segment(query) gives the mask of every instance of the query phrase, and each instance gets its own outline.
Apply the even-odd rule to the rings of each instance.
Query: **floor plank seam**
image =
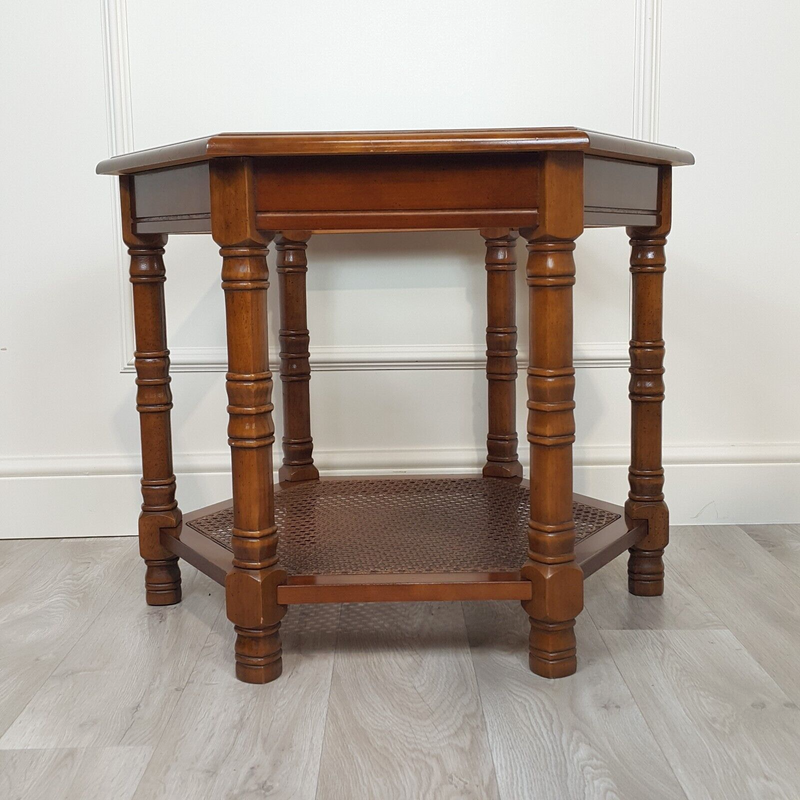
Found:
[[[800,572],[791,565],[786,563],[756,537],[752,535],[748,529],[757,526],[748,525],[744,526],[736,526],[747,535],[749,539],[753,541],[766,553],[775,561],[790,571],[793,575],[796,581],[800,581]],[[793,527],[795,526],[781,525],[780,527]],[[772,527],[768,525],[762,526],[766,528]],[[800,544],[800,534],[797,537]]]
[[[491,740],[491,735],[485,713],[483,696],[480,685],[474,659],[473,649],[469,639],[469,631],[463,602],[459,602],[460,607],[463,620],[467,646],[469,651],[470,663],[475,680],[476,689],[481,712],[481,718],[488,745],[488,749],[499,797],[503,800],[503,796],[495,759],[495,748]]]
[[[724,629],[718,629],[729,633],[732,637],[758,666],[769,680],[773,683],[776,689],[790,700],[796,702],[800,701],[800,699],[793,696],[779,683],[773,675],[771,670],[765,666],[753,651],[745,645],[736,633],[726,626]]]
[[[201,656],[215,628],[217,622],[224,609],[220,608],[214,618],[213,622],[209,627],[208,633],[202,645],[198,650],[198,656],[188,671],[188,676],[181,689],[180,694],[173,706],[169,716],[164,720],[162,730],[158,738],[152,747],[152,751],[133,792],[131,797],[134,798],[148,771],[150,764],[158,751],[162,740],[168,729],[170,722],[177,711],[186,688],[196,670]]]
[[[52,669],[42,681],[36,691],[32,693],[27,702],[20,710],[5,730],[0,731],[0,749],[2,749],[2,740],[7,732],[12,728],[15,723],[37,696],[42,687],[51,679],[53,675],[73,651],[100,616],[108,607],[123,587],[125,582],[136,567],[136,563],[132,562],[129,570],[120,578],[118,587],[111,593],[106,601],[91,620],[87,622],[84,629],[53,667]],[[67,541],[63,538],[58,541]]]
[[[794,702],[800,702],[800,696],[790,691],[775,677],[771,668],[762,661],[762,657],[744,644],[739,636],[726,625],[724,629],[733,637],[773,683],[777,686],[781,693]],[[699,590],[695,588],[694,584],[686,578],[685,574],[675,567],[672,567],[692,589],[704,603],[706,602],[701,595]],[[778,559],[768,553],[765,548],[760,548],[785,571],[794,578],[795,574]],[[743,529],[738,526],[731,525],[726,527],[735,528],[753,542],[752,538]],[[716,611],[712,610],[716,616]]]
[[[321,772],[327,740],[327,730],[328,718],[330,707],[330,700],[336,667],[336,663],[338,652],[338,645],[342,613],[342,604],[337,604],[337,615],[335,631],[333,657],[331,660],[331,672],[328,687],[327,700],[325,706],[325,713],[322,728],[323,733],[317,769],[317,775],[314,796],[314,800],[319,800],[319,792]]]
[[[673,765],[667,756],[661,744],[645,714],[636,699],[636,697],[618,664],[605,638],[605,631],[599,628],[591,614],[586,607],[584,610],[592,624],[597,630],[606,652],[638,710],[646,728],[650,733],[659,750],[665,763],[675,779],[678,786],[680,786],[686,800],[690,800],[687,790],[683,783],[678,776]]]

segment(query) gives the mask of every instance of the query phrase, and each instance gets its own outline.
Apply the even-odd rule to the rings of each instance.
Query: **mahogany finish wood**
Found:
[[[282,667],[279,626],[286,609],[277,603],[277,586],[286,581],[286,574],[277,563],[277,530],[274,519],[272,446],[274,442],[272,393],[273,383],[268,354],[267,260],[267,239],[254,226],[254,186],[251,161],[244,159],[229,159],[211,164],[212,230],[223,260],[222,285],[225,292],[228,362],[226,380],[229,420],[228,433],[231,450],[234,518],[232,570],[226,578],[227,613],[237,632],[235,651],[237,677],[249,683],[265,683],[279,677]]]
[[[100,162],[97,167],[97,173],[118,175],[226,157],[321,155],[499,153],[572,151],[633,162],[680,165],[694,164],[694,157],[686,151],[660,144],[569,127],[547,128],[397,131],[288,133],[225,133],[117,156]]]
[[[455,572],[393,572],[377,561],[369,572],[302,574],[288,574],[287,583],[278,588],[278,603],[383,602],[416,601],[422,599],[443,601],[447,600],[508,599],[531,600],[532,584],[520,575],[524,557],[520,557],[519,568],[502,570],[471,569]],[[232,552],[219,538],[201,533],[191,525],[232,509],[232,501],[226,501],[186,514],[178,533],[162,532],[162,541],[166,547],[222,585],[232,568]],[[624,508],[575,494],[573,502],[597,508],[619,518],[580,540],[575,545],[575,559],[586,577],[639,541],[646,533],[646,521],[640,521],[629,528],[623,516]],[[410,522],[408,528],[396,528],[379,534],[405,541],[410,551],[430,543],[420,541],[432,535],[430,529],[421,530]],[[362,481],[368,483],[372,478],[327,478],[326,483]],[[384,477],[382,481],[403,483],[409,479],[404,476]],[[276,489],[276,500],[283,491],[292,491],[292,484],[285,483]],[[295,531],[284,530],[285,540],[297,539]],[[460,481],[475,480],[465,476],[447,476]],[[423,477],[413,480],[441,480],[442,476]],[[522,488],[529,490],[529,481],[522,480]],[[331,535],[342,535],[332,529]]]
[[[438,154],[432,167],[430,155],[361,155],[356,157],[304,156],[261,158],[254,160],[257,182],[257,226],[265,230],[306,229],[331,231],[356,228],[388,229],[515,226],[536,224],[537,155],[525,153]]]
[[[529,554],[521,574],[535,585],[532,600],[523,604],[531,620],[530,665],[533,671],[546,677],[562,677],[576,672],[575,618],[583,607],[583,577],[574,556],[575,530],[572,514],[572,445],[575,439],[572,292],[575,281],[574,240],[582,231],[582,156],[572,153],[547,153],[542,160],[541,184],[544,197],[537,229],[522,232],[528,241],[527,283],[529,287],[530,333],[528,379],[528,440],[530,444],[530,493]]]
[[[664,473],[661,461],[662,439],[662,405],[664,398],[664,364],[665,344],[663,338],[663,279],[666,268],[665,247],[671,224],[671,167],[660,167],[659,201],[660,223],[655,227],[627,229],[632,248],[630,266],[633,284],[632,297],[632,338],[630,343],[631,375],[629,389],[632,415],[631,438],[630,491],[625,507],[626,516],[631,520],[646,520],[648,528],[647,537],[630,550],[628,568],[629,592],[642,596],[660,596],[664,590],[664,573],[663,554],[669,538],[669,516],[663,493]]]
[[[513,598],[521,601],[531,620],[530,666],[537,674],[557,678],[576,671],[575,617],[581,612],[583,578],[629,548],[629,591],[642,595],[661,594],[668,521],[661,462],[661,404],[663,397],[662,281],[671,207],[671,166],[694,163],[690,153],[661,145],[572,128],[279,134],[223,134],[111,158],[98,165],[98,173],[120,175],[124,239],[130,251],[136,333],[137,404],[141,417],[144,503],[139,527],[148,603],[167,604],[180,600],[179,556],[226,586],[227,613],[236,628],[236,674],[244,681],[263,684],[281,672],[280,622],[290,603]],[[514,309],[514,244],[518,233],[526,240],[530,317],[530,360],[527,375],[531,480],[522,484],[530,499],[526,558],[523,527],[517,527],[519,556],[512,569],[488,570],[477,560],[452,571],[377,570],[289,575],[279,559],[275,492],[302,492],[318,486],[310,424],[306,244],[313,233],[425,229],[477,229],[486,240],[488,417],[487,460],[481,481],[498,481],[506,488],[520,485],[521,475],[515,426],[516,328]],[[163,248],[170,233],[211,233],[221,249],[228,345],[227,382],[233,493],[229,550],[192,527],[210,508],[182,517],[177,505],[171,455],[169,365],[165,326]],[[632,245],[633,313],[631,360],[632,447],[629,496],[624,510],[572,494],[572,445],[575,438],[572,295],[575,242],[586,227],[627,226]],[[267,344],[267,244],[275,238],[278,254],[284,458],[278,487],[273,486],[272,380]],[[577,541],[572,500],[621,516]],[[399,521],[395,531],[413,555],[415,526]],[[506,501],[491,518],[500,520]]]
[[[175,498],[176,482],[173,469],[170,412],[172,408],[167,342],[164,285],[166,278],[163,256],[167,235],[135,235],[131,229],[131,205],[130,178],[122,175],[120,183],[124,241],[128,248],[134,308],[136,386],[142,448],[142,472],[141,487],[143,502],[139,522],[140,553],[146,564],[146,602],[150,605],[168,605],[181,602],[181,579],[177,556],[161,544],[160,533],[163,528],[174,532],[181,521],[181,513]]]
[[[515,249],[517,233],[508,229],[485,229],[480,232],[486,242],[487,300],[486,357],[486,373],[488,381],[488,409],[487,462],[483,469],[483,475],[489,477],[522,478],[523,472],[517,453],[518,439],[516,428],[516,389],[517,367],[516,289],[515,284],[516,264]]]
[[[280,482],[293,482],[319,479],[319,474],[312,457],[313,443],[311,434],[309,385],[311,374],[309,359],[310,336],[307,326],[306,289],[307,258],[306,249],[311,233],[303,231],[286,231],[276,239],[281,321],[280,334],[280,375],[283,389],[284,431],[282,442],[284,456],[279,475]]]

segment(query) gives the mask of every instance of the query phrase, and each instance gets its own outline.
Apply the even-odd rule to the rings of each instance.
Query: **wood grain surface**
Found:
[[[797,798],[800,718],[796,659],[800,577],[791,567],[800,543],[798,526],[675,528],[666,560],[670,578],[663,598],[626,596],[624,558],[587,580],[586,609],[576,620],[581,647],[576,675],[555,682],[538,678],[526,669],[528,617],[516,602],[387,605],[365,611],[362,605],[292,607],[284,620],[285,680],[259,687],[237,682],[229,655],[235,633],[220,610],[224,590],[186,565],[181,605],[148,609],[141,595],[142,573],[133,538],[0,543],[0,711],[8,729],[0,741],[0,797],[30,800],[193,798],[460,798],[622,800],[677,798],[723,800]]]
[[[592,155],[623,158],[628,161],[674,164],[694,164],[694,158],[690,153],[670,146],[574,128],[548,128],[394,131],[281,133],[224,133],[117,156],[100,162],[96,171],[100,174],[122,174],[226,157],[263,156],[463,153],[556,151],[561,150],[584,152]]]
[[[385,604],[377,607],[360,604],[342,607],[332,686],[325,733],[318,797],[327,800],[368,800],[377,796],[389,800],[405,798],[472,798],[490,800],[499,796],[460,604]]]
[[[789,698],[729,631],[606,631],[602,636],[656,739],[690,797],[794,800],[800,781],[800,763],[797,758],[797,745],[800,740],[800,707]]]
[[[651,602],[651,598],[636,596],[619,590],[627,581],[625,558],[620,556],[585,581],[585,606],[598,629],[603,630],[651,629],[658,630],[681,629],[725,629],[724,625],[700,598],[680,573],[670,571],[670,587],[660,602]]]
[[[741,528],[756,542],[775,558],[800,577],[800,525],[742,525]]]
[[[125,747],[70,748],[0,750],[0,795],[6,800],[86,800],[91,797],[106,800],[130,800],[153,753],[150,747]]]
[[[5,732],[104,608],[125,576],[135,571],[141,581],[141,573],[135,567],[136,544],[131,538],[107,539],[101,547],[93,540],[70,539],[57,541],[0,541],[0,736]]]
[[[292,646],[285,656],[284,679],[258,688],[236,680],[227,658],[236,635],[226,618],[221,614],[203,649],[162,739],[171,746],[157,749],[134,798],[141,800],[171,799],[182,796],[196,800],[235,797],[313,798],[315,794],[332,671],[339,606],[319,606],[291,610],[283,627],[284,640]]]
[[[781,687],[796,702],[800,703],[800,660],[797,656],[800,628],[800,585],[795,574],[761,547],[742,530],[731,526],[674,528],[676,546],[670,556],[673,564],[688,580],[701,598]]]
[[[137,569],[129,572],[108,604],[43,684],[0,740],[0,749],[85,747],[156,746],[188,679],[190,672],[222,606],[218,588],[210,579],[192,569],[185,582],[186,601],[174,609],[146,606],[141,596],[141,572]],[[104,545],[82,542],[100,552]]]
[[[558,681],[531,681],[527,665],[528,627],[515,602],[464,603],[469,639],[502,798],[547,798],[551,800],[573,800],[577,798],[681,798],[685,797],[588,615],[579,616],[577,626],[581,647],[578,674]]]

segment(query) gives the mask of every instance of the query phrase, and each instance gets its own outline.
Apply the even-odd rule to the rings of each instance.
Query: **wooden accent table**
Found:
[[[694,163],[691,154],[674,148],[571,128],[278,134],[223,134],[116,157],[99,163],[97,173],[119,175],[124,240],[130,251],[135,314],[137,404],[141,422],[144,502],[139,522],[140,550],[146,564],[146,602],[163,606],[181,601],[180,557],[225,586],[228,617],[236,627],[236,674],[243,681],[264,684],[281,673],[280,619],[294,603],[519,599],[530,618],[530,667],[538,675],[555,678],[576,672],[575,617],[582,611],[583,578],[628,549],[629,592],[650,597],[663,593],[663,554],[669,533],[661,460],[661,405],[663,398],[662,286],[671,203],[671,166]],[[321,479],[313,461],[309,406],[309,334],[306,316],[306,247],[312,232],[477,229],[485,241],[488,294],[487,344],[488,412],[487,460],[482,475]],[[166,339],[163,254],[168,234],[210,233],[221,248],[228,345],[227,383],[233,500],[182,516],[176,501],[171,449],[169,353]],[[626,226],[632,244],[633,312],[631,355],[632,447],[629,497],[623,508],[572,494],[573,392],[574,388],[572,297],[575,240],[586,227]],[[531,481],[523,481],[515,422],[516,339],[515,312],[515,239],[526,240],[530,314],[530,361],[527,371]],[[267,350],[267,244],[276,244],[281,316],[280,353],[285,425],[279,487],[273,487],[272,377]]]

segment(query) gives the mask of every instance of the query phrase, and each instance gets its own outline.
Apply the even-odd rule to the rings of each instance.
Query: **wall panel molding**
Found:
[[[484,349],[472,344],[457,345],[405,345],[334,347],[312,348],[312,362],[318,371],[366,371],[428,369],[482,369],[485,363]],[[108,140],[109,155],[114,155],[135,149],[127,12],[127,0],[102,0]],[[134,336],[132,296],[128,279],[128,255],[121,236],[119,199],[116,180],[112,178],[111,185],[119,290],[118,294],[120,331],[121,372],[134,372]],[[653,83],[647,76],[653,72],[653,43],[657,28],[653,9],[660,6],[660,0],[636,0],[636,54],[635,86],[649,86]],[[219,346],[178,346],[171,348],[171,369],[175,372],[224,372],[226,368],[226,348]],[[628,367],[627,344],[615,342],[587,342],[575,344],[575,367]],[[653,92],[637,91],[634,104],[634,129],[638,130],[636,120],[652,117]],[[270,356],[277,364],[277,351]]]
[[[109,156],[117,155],[134,149],[133,118],[131,91],[126,0],[102,0],[102,18],[108,145]],[[120,199],[117,178],[110,178],[114,242],[119,282],[118,298],[120,314],[120,355],[122,372],[133,362],[134,336],[132,294],[128,280],[128,259],[127,250],[122,240]]]
[[[311,364],[314,371],[450,370],[483,370],[486,360],[484,346],[452,344],[448,345],[382,345],[320,346],[311,348]],[[209,346],[205,347],[180,347],[170,349],[171,373],[225,372],[227,368],[227,353],[224,347]],[[624,342],[590,342],[575,344],[574,359],[576,368],[625,368],[629,366],[628,344]],[[518,362],[521,370],[527,367],[527,354],[521,350]],[[278,349],[270,349],[270,360],[274,367],[279,361]],[[132,356],[122,371],[135,372]]]
[[[634,91],[632,137],[656,142],[658,136],[660,101],[661,31],[661,0],[635,0]]]

